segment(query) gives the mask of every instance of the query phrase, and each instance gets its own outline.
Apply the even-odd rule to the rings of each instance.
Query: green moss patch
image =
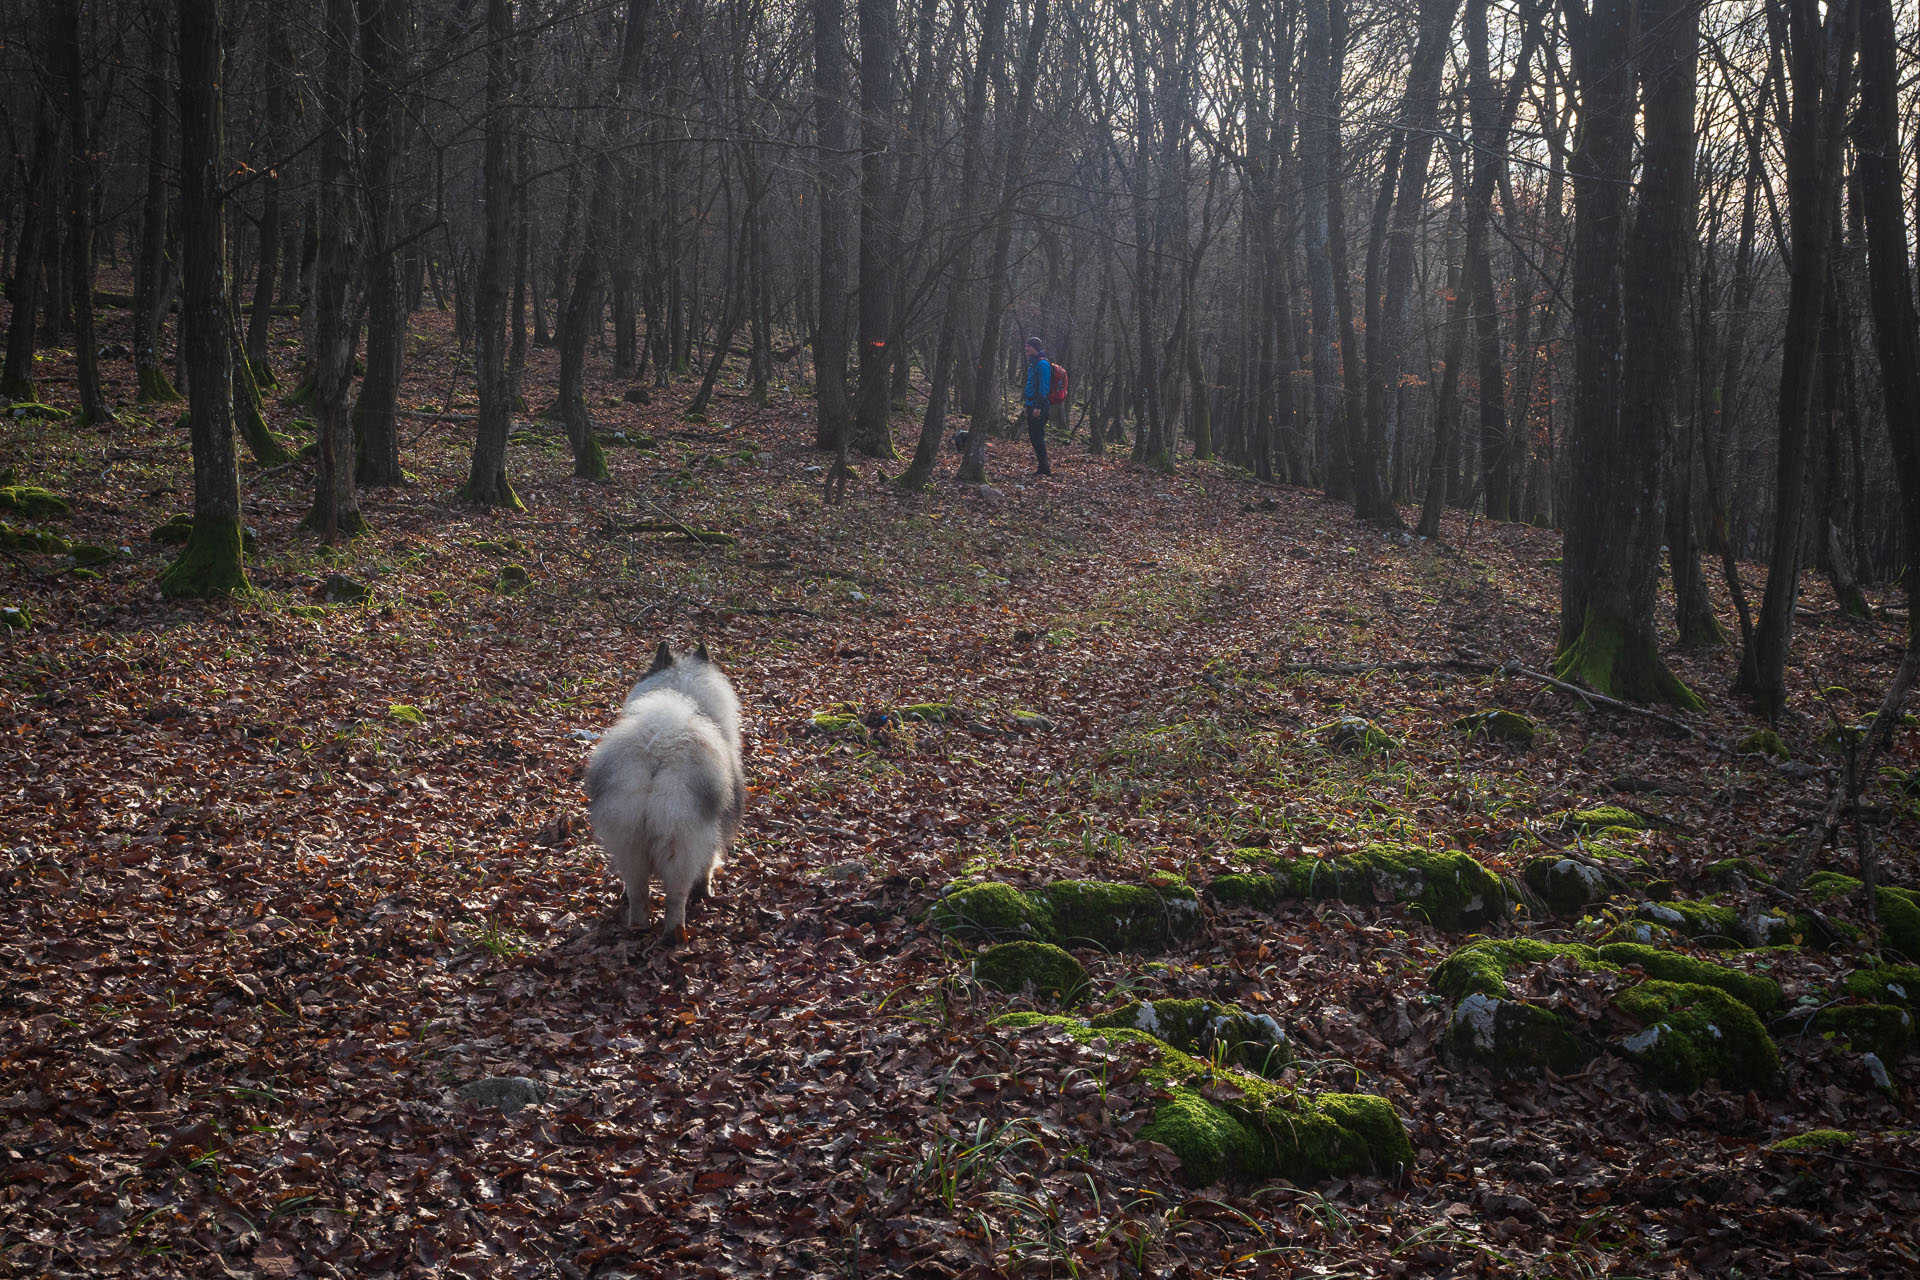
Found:
[[[1913,1042],[1913,1016],[1907,1009],[1894,1005],[1869,1003],[1832,1005],[1817,1011],[1806,1023],[1808,1033],[1832,1040],[1860,1052],[1872,1052],[1884,1059],[1896,1057],[1906,1052]]]
[[[1130,1042],[1147,1045],[1151,1058],[1141,1076],[1163,1092],[1164,1100],[1138,1136],[1168,1146],[1180,1160],[1182,1177],[1191,1185],[1283,1179],[1300,1185],[1361,1172],[1389,1173],[1412,1164],[1413,1154],[1403,1123],[1387,1100],[1369,1095],[1328,1093],[1316,1095],[1236,1069],[1220,1070],[1141,1031],[1125,1027],[1093,1028],[1070,1017],[1017,1013],[994,1020],[999,1027],[1059,1026],[1084,1044]]]
[[[324,606],[307,604],[295,604],[287,607],[285,612],[290,616],[307,620],[318,620],[326,617],[327,611]]]
[[[0,629],[25,631],[32,629],[33,621],[31,611],[25,607],[15,606],[0,606]]]
[[[1362,904],[1390,901],[1406,905],[1431,924],[1449,930],[1476,928],[1506,915],[1509,895],[1499,878],[1462,851],[1433,851],[1412,845],[1376,844],[1349,856],[1331,859],[1296,857],[1277,860],[1272,874],[1226,875],[1215,877],[1208,888],[1220,903],[1269,909],[1282,899],[1330,899]]]
[[[1777,1049],[1753,1010],[1718,988],[1650,979],[1615,996],[1614,1007],[1641,1027],[1618,1043],[1650,1085],[1679,1092],[1690,1092],[1717,1078],[1726,1089],[1772,1091],[1780,1069]]]
[[[1454,731],[1470,737],[1522,746],[1532,746],[1537,734],[1537,726],[1531,719],[1518,713],[1500,709],[1491,709],[1470,714],[1456,719],[1451,726]]]
[[[16,420],[29,421],[63,422],[70,418],[70,411],[35,401],[21,401],[10,404],[6,412],[8,416]]]
[[[1089,1021],[1094,1028],[1127,1028],[1143,1031],[1174,1048],[1219,1065],[1229,1063],[1265,1076],[1274,1075],[1293,1059],[1290,1041],[1278,1022],[1268,1015],[1251,1013],[1237,1007],[1199,999],[1166,999],[1151,1001],[1136,1001]]]
[[[869,736],[869,732],[857,708],[852,703],[836,703],[829,707],[815,712],[810,717],[809,726],[812,731],[826,736],[854,738],[865,741]]]
[[[1793,1154],[1803,1154],[1842,1149],[1852,1145],[1857,1139],[1853,1132],[1833,1129],[1816,1129],[1778,1140],[1771,1145],[1770,1150]]]
[[[1084,966],[1068,952],[1050,943],[1031,941],[1015,941],[991,946],[978,955],[972,965],[973,976],[984,986],[1013,995],[1023,994],[1064,1007],[1073,1007],[1085,1001],[1091,990],[1091,980]]]
[[[41,487],[21,484],[0,485],[0,511],[16,512],[30,519],[41,520],[63,517],[70,514],[70,505],[66,499]]]
[[[1148,885],[1076,880],[1055,882],[1027,892],[1002,883],[974,884],[942,896],[929,912],[929,921],[937,930],[960,939],[1028,939],[1066,945],[1092,945],[1108,951],[1156,951],[1187,935],[1199,924],[1199,904],[1191,888],[1176,884]]]
[[[1899,886],[1882,885],[1876,887],[1875,904],[1883,943],[1888,950],[1905,959],[1920,960],[1920,892]],[[1814,901],[1824,905],[1857,892],[1864,883],[1854,877],[1830,871],[1810,874],[1803,883],[1803,892]],[[1800,932],[1817,936],[1818,929],[1808,928]]]
[[[943,722],[958,718],[950,703],[929,702],[898,706],[893,709],[892,715],[902,721]]]
[[[1639,968],[1651,978],[1674,983],[1685,983],[1713,987],[1726,993],[1762,1016],[1775,1012],[1783,1006],[1782,992],[1778,982],[1675,952],[1635,943],[1619,942],[1598,947],[1598,958],[1603,962],[1623,968]]]
[[[1309,735],[1331,749],[1348,754],[1364,756],[1400,750],[1400,744],[1371,721],[1360,717],[1344,717],[1312,729]]]
[[[1664,927],[1679,935],[1716,945],[1727,946],[1741,945],[1744,932],[1740,916],[1730,908],[1707,902],[1688,900],[1668,900],[1641,904],[1636,910],[1636,918]]]

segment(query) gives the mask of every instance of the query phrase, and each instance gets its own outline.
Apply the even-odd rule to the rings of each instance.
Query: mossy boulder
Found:
[[[930,702],[898,706],[893,709],[892,715],[902,721],[913,721],[938,723],[957,718],[955,711],[950,704],[941,702]]]
[[[1920,892],[1899,886],[1881,885],[1876,887],[1875,902],[1882,943],[1887,950],[1907,960],[1920,960]],[[1817,872],[1807,877],[1802,886],[1803,892],[1815,902],[1824,905],[1855,893],[1864,886],[1862,880],[1836,872]],[[1818,933],[1813,928],[1806,933]]]
[[[1209,887],[1217,902],[1266,909],[1285,899],[1331,899],[1360,904],[1400,902],[1438,928],[1453,930],[1477,928],[1505,916],[1510,896],[1501,880],[1466,853],[1456,850],[1434,851],[1417,846],[1382,843],[1341,858],[1288,857],[1275,860],[1271,874],[1232,874],[1215,877]]]
[[[68,420],[71,415],[69,411],[57,407],[34,401],[21,401],[10,404],[7,410],[7,416],[20,421],[36,421],[59,422]]]
[[[1243,1183],[1283,1179],[1300,1185],[1362,1172],[1390,1173],[1411,1166],[1414,1154],[1403,1123],[1387,1100],[1369,1095],[1329,1093],[1317,1095],[1237,1069],[1219,1069],[1142,1031],[1123,1027],[1095,1028],[1069,1017],[1014,1013],[995,1020],[994,1026],[1013,1028],[1054,1025],[1086,1044],[1136,1043],[1145,1047],[1149,1057],[1141,1076],[1162,1091],[1163,1099],[1139,1137],[1168,1146],[1180,1160],[1182,1179],[1195,1187],[1228,1180]]]
[[[115,558],[115,553],[109,548],[89,543],[72,543],[68,549],[74,564],[84,567],[94,567],[107,563]]]
[[[0,629],[25,631],[32,628],[33,622],[31,610],[20,606],[0,606]]]
[[[41,520],[63,517],[70,514],[70,505],[66,499],[41,487],[16,483],[8,485],[0,485],[0,511],[16,512],[30,519]]]
[[[1570,960],[1576,967],[1594,964],[1598,957],[1594,948],[1576,943],[1551,943],[1523,937],[1507,939],[1485,939],[1470,943],[1456,950],[1435,968],[1429,979],[1430,985],[1448,999],[1458,1001],[1472,994],[1501,998],[1510,994],[1506,977],[1509,970],[1524,964],[1538,964],[1560,959]]]
[[[1580,915],[1589,907],[1627,891],[1628,885],[1622,877],[1608,869],[1564,856],[1546,855],[1530,859],[1523,869],[1522,880],[1552,914],[1562,916]]]
[[[316,590],[317,597],[330,604],[353,603],[367,603],[373,594],[367,585],[346,574],[335,573],[327,576]]]
[[[1084,1002],[1091,990],[1091,980],[1085,967],[1068,952],[1050,943],[1031,941],[1013,941],[988,947],[977,956],[972,965],[973,976],[984,986],[1012,995],[1025,995],[1069,1008]]]
[[[1548,1069],[1559,1075],[1576,1071],[1592,1057],[1592,1051],[1567,1017],[1540,1004],[1502,999],[1474,991],[1457,1003],[1442,1042],[1443,1050],[1455,1061],[1477,1064],[1501,1076],[1536,1077]]]
[[[1779,1052],[1754,1011],[1718,988],[1651,979],[1616,994],[1613,1007],[1640,1027],[1619,1041],[1620,1050],[1634,1062],[1643,1079],[1655,1087],[1689,1093],[1715,1078],[1727,1089],[1773,1091],[1779,1078]]]
[[[510,563],[501,567],[495,579],[494,588],[497,592],[504,594],[515,594],[525,590],[531,584],[531,575],[526,567],[517,563]]]
[[[1894,1004],[1920,1010],[1920,966],[1902,965],[1884,965],[1851,972],[1844,981],[1845,992],[1870,1002]]]
[[[1731,908],[1704,901],[1674,899],[1640,904],[1635,911],[1636,919],[1657,925],[1675,934],[1714,946],[1731,947],[1742,945],[1748,935],[1738,913]],[[1637,941],[1642,939],[1633,938],[1620,941]]]
[[[1671,951],[1636,943],[1618,942],[1597,948],[1598,960],[1622,968],[1639,968],[1650,978],[1675,983],[1687,983],[1712,987],[1723,991],[1763,1017],[1777,1011],[1784,1005],[1780,985],[1773,980]]]
[[[1775,879],[1766,869],[1752,859],[1744,857],[1732,857],[1711,862],[1704,870],[1707,880],[1717,886],[1740,891],[1750,883],[1771,884]]]
[[[1651,823],[1644,817],[1619,805],[1604,805],[1586,809],[1567,811],[1557,816],[1559,825],[1567,831],[1585,836],[1600,835],[1615,830],[1632,833],[1640,833],[1651,829]]]
[[[1883,1059],[1895,1058],[1905,1053],[1913,1044],[1913,1015],[1908,1009],[1889,1004],[1866,1003],[1830,1005],[1817,1011],[1806,1023],[1807,1031],[1860,1052],[1876,1054]]]
[[[856,706],[850,703],[837,703],[815,712],[809,718],[809,728],[816,733],[832,737],[846,737],[864,741],[871,735]]]
[[[1454,731],[1470,737],[1522,746],[1531,746],[1537,735],[1537,725],[1530,718],[1518,713],[1501,709],[1489,709],[1463,716],[1451,723]]]
[[[1764,755],[1784,760],[1791,759],[1791,754],[1780,735],[1774,729],[1762,728],[1749,733],[1736,744],[1735,750],[1738,755]]]
[[[1371,721],[1360,717],[1343,717],[1310,730],[1311,736],[1333,750],[1353,755],[1363,756],[1396,751],[1401,745]]]
[[[1200,920],[1199,904],[1192,889],[1182,884],[1131,884],[1097,881],[1057,881],[1028,892],[995,882],[970,884],[942,896],[929,912],[929,922],[939,931],[960,939],[1028,939],[1066,945],[1093,946],[1110,951],[1157,951],[1192,932]]]
[[[69,551],[73,544],[60,535],[47,530],[19,528],[0,521],[0,551],[22,553],[60,554]]]
[[[183,545],[191,535],[193,524],[193,517],[186,513],[178,513],[150,531],[148,537],[151,542],[163,545]]]
[[[1265,1076],[1275,1075],[1293,1059],[1291,1043],[1278,1022],[1268,1015],[1248,1012],[1237,1007],[1198,999],[1164,999],[1132,1002],[1116,1010],[1090,1019],[1090,1025],[1096,1028],[1128,1028],[1146,1032],[1174,1048],[1219,1065],[1232,1064]]]

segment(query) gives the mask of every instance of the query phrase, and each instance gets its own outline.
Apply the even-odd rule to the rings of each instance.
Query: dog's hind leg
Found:
[[[647,867],[637,859],[618,869],[624,888],[626,900],[626,922],[629,928],[645,930],[650,912],[649,898],[650,878]]]

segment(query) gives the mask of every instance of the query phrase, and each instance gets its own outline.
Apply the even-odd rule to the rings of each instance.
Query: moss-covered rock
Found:
[[[972,966],[973,977],[984,986],[1013,995],[1023,994],[1070,1008],[1083,1003],[1091,991],[1091,980],[1085,967],[1068,952],[1050,943],[1031,941],[1015,941],[991,946],[976,956]]]
[[[1534,721],[1521,714],[1501,709],[1489,709],[1460,717],[1452,723],[1453,730],[1466,736],[1530,747],[1537,736],[1537,727]]]
[[[1650,980],[1616,994],[1613,1007],[1641,1027],[1618,1043],[1649,1085],[1679,1092],[1690,1092],[1717,1078],[1726,1089],[1772,1091],[1779,1076],[1779,1052],[1754,1011],[1720,989],[1692,984]]]
[[[517,563],[510,563],[501,567],[495,579],[494,588],[497,592],[504,594],[514,594],[525,590],[531,584],[531,575],[526,567]]]
[[[941,702],[930,702],[898,706],[893,709],[892,715],[902,721],[916,721],[937,723],[956,718],[954,711],[950,704]]]
[[[1220,903],[1268,909],[1284,898],[1334,899],[1362,905],[1386,901],[1402,903],[1434,926],[1450,930],[1477,928],[1506,914],[1510,895],[1500,879],[1467,854],[1456,850],[1436,851],[1410,845],[1378,844],[1341,858],[1287,857],[1275,860],[1272,874],[1221,875],[1212,880],[1209,890]]]
[[[1911,1009],[1920,1009],[1920,966],[1902,965],[1883,965],[1851,972],[1844,981],[1846,993],[1870,1002],[1901,1005]]]
[[[1456,950],[1435,968],[1428,981],[1435,990],[1450,1000],[1459,1001],[1473,994],[1504,999],[1509,993],[1506,977],[1509,970],[1524,964],[1538,964],[1564,958],[1579,966],[1592,965],[1597,959],[1595,948],[1575,943],[1552,943],[1522,937],[1507,939],[1484,939],[1470,943]]]
[[[929,912],[929,922],[942,932],[960,939],[1029,939],[1076,946],[1090,945],[1111,951],[1155,951],[1192,932],[1199,922],[1199,904],[1192,889],[1182,884],[1136,884],[1073,880],[1056,882],[1025,892],[1001,883],[974,883],[942,896]]]
[[[1059,1026],[1084,1043],[1131,1041],[1148,1046],[1150,1058],[1142,1077],[1162,1091],[1164,1099],[1138,1136],[1168,1146],[1180,1160],[1183,1180],[1197,1187],[1225,1180],[1243,1182],[1282,1179],[1301,1184],[1362,1172],[1390,1173],[1410,1166],[1414,1155],[1402,1121],[1387,1100],[1365,1094],[1314,1094],[1235,1069],[1220,1070],[1141,1031],[1125,1027],[1094,1028],[1067,1017],[1015,1013],[995,1020],[995,1027]]]
[[[39,520],[63,517],[70,514],[70,506],[66,499],[38,486],[18,484],[0,486],[0,511],[16,512],[30,519]]]
[[[1601,805],[1593,808],[1569,811],[1558,815],[1559,824],[1564,830],[1583,835],[1598,835],[1614,829],[1637,833],[1652,829],[1647,819],[1619,805]]]
[[[62,554],[71,549],[72,545],[67,539],[51,531],[16,527],[0,521],[0,551],[16,553]]]
[[[1738,913],[1732,909],[1709,902],[1676,899],[1642,904],[1635,910],[1636,918],[1661,926],[1679,935],[1711,945],[1726,947],[1743,945],[1747,935]]]
[[[1199,999],[1166,999],[1151,1001],[1136,1001],[1089,1021],[1094,1028],[1128,1028],[1146,1032],[1170,1046],[1214,1063],[1240,1066],[1264,1076],[1274,1075],[1293,1058],[1290,1041],[1278,1022],[1269,1015],[1250,1013],[1237,1007]]]
[[[89,543],[72,543],[69,548],[69,552],[75,564],[84,567],[94,567],[107,563],[115,558],[115,553],[109,548]]]
[[[150,531],[148,537],[151,542],[163,545],[183,545],[191,535],[193,524],[193,517],[186,513],[178,513]]]
[[[814,712],[809,718],[809,727],[813,732],[830,737],[844,737],[866,740],[870,735],[857,707],[850,703],[838,703]]]
[[[1651,978],[1674,983],[1686,983],[1714,987],[1735,998],[1763,1017],[1782,1008],[1783,998],[1779,984],[1770,979],[1674,952],[1640,944],[1620,942],[1599,946],[1597,954],[1601,961],[1622,968],[1638,968]]]
[[[1628,890],[1628,885],[1622,877],[1602,867],[1561,855],[1546,855],[1530,859],[1523,869],[1523,881],[1553,915],[1578,916],[1591,906]]]
[[[8,416],[16,420],[31,421],[59,422],[68,420],[71,415],[69,411],[60,408],[35,401],[20,401],[11,404],[6,411]]]
[[[1739,890],[1752,883],[1773,884],[1774,877],[1754,860],[1744,857],[1733,857],[1718,860],[1707,865],[1704,871],[1707,880],[1718,887]]]
[[[1842,1149],[1852,1145],[1857,1139],[1853,1132],[1833,1129],[1815,1129],[1777,1140],[1769,1149],[1773,1151],[1794,1154],[1803,1154]]]
[[[20,606],[0,606],[0,629],[25,631],[32,628],[33,622],[31,610]]]
[[[1046,940],[1054,936],[1053,912],[1043,899],[1004,883],[988,882],[967,885],[940,897],[930,909],[928,920],[933,927],[946,935],[963,940],[1029,939]]]
[[[1362,756],[1397,751],[1400,744],[1371,721],[1360,717],[1343,717],[1310,730],[1311,736],[1333,750],[1349,754]]]
[[[1906,1052],[1913,1042],[1913,1017],[1909,1010],[1896,1005],[1869,1003],[1831,1005],[1817,1011],[1806,1023],[1808,1033],[1832,1040],[1856,1051],[1876,1054],[1884,1059],[1897,1057]]]
[[[1920,892],[1899,886],[1881,885],[1876,887],[1875,903],[1882,942],[1886,949],[1905,959],[1920,960]],[[1858,892],[1863,886],[1862,880],[1836,872],[1824,871],[1807,876],[1801,890],[1817,904],[1826,905]],[[1817,928],[1810,927],[1800,931],[1811,936],[1820,936]]]
[[[367,603],[371,598],[372,592],[368,586],[346,574],[335,573],[327,576],[316,590],[317,597],[328,603]]]
[[[1477,1064],[1501,1076],[1532,1077],[1549,1070],[1561,1075],[1577,1070],[1592,1057],[1592,1051],[1565,1016],[1542,1005],[1503,999],[1475,991],[1457,1003],[1441,1046],[1454,1061]]]
[[[1736,744],[1735,751],[1741,755],[1765,755],[1780,759],[1791,759],[1791,754],[1780,735],[1774,729],[1762,728],[1749,733]]]
[[[305,604],[292,604],[284,611],[290,616],[306,620],[317,620],[322,619],[326,616],[327,611],[324,606]]]

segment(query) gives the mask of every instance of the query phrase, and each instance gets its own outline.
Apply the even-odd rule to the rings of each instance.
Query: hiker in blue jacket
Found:
[[[1052,387],[1052,367],[1045,355],[1042,340],[1031,336],[1024,345],[1028,369],[1023,396],[1029,435],[1036,459],[1036,474],[1051,476],[1045,431],[1050,415],[1050,394]]]

